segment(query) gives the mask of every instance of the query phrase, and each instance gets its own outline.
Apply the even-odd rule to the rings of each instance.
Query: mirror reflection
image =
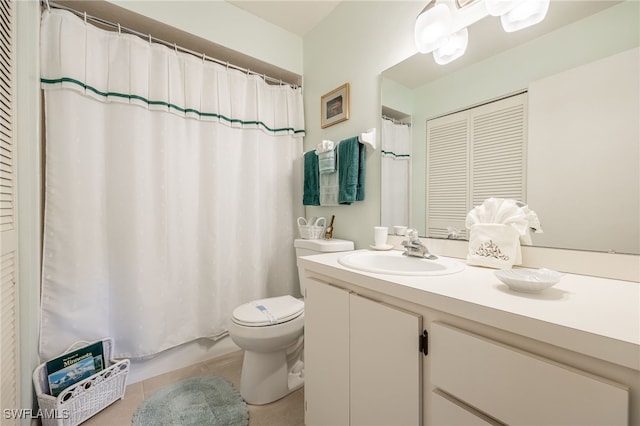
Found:
[[[411,205],[410,200],[412,152],[411,123],[411,116],[405,113],[384,107],[383,111],[381,129],[381,197],[384,201],[381,205],[381,224],[391,230],[396,226],[405,226],[410,223],[410,215]]]
[[[640,131],[637,124],[640,113],[640,59],[639,40],[640,4],[634,1],[614,2],[576,2],[552,1],[546,21],[525,34],[501,32],[499,20],[485,19],[469,27],[469,47],[465,56],[445,66],[434,64],[432,56],[418,54],[387,70],[382,74],[381,101],[384,111],[395,111],[411,122],[410,132],[412,140],[409,184],[395,183],[382,172],[383,185],[404,191],[408,185],[410,209],[408,223],[389,223],[388,226],[407,225],[418,229],[421,236],[429,235],[427,212],[430,201],[426,195],[427,169],[427,121],[520,92],[527,93],[526,187],[524,201],[539,215],[544,233],[534,235],[533,245],[560,248],[640,254]],[[382,196],[382,212],[388,211],[391,197]],[[469,198],[466,208],[470,210],[475,204]]]

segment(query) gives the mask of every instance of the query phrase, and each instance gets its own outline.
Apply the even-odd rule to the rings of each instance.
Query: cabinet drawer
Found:
[[[432,394],[431,404],[431,424],[441,426],[494,426],[495,424],[470,411],[455,401],[435,390]]]
[[[626,425],[628,421],[628,388],[612,382],[468,332],[440,323],[434,323],[431,332],[431,374],[432,384],[474,408],[506,424],[565,425]]]

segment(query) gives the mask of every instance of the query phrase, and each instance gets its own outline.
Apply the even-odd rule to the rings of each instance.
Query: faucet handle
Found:
[[[417,229],[411,228],[406,231],[406,234],[410,241],[416,241],[418,238],[418,233]]]

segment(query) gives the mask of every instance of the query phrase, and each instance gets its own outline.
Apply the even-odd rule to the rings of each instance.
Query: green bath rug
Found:
[[[202,426],[206,425],[219,426],[247,426],[249,417],[247,406],[237,390],[224,378],[217,376],[209,375],[189,378],[160,389],[154,393],[140,405],[134,414],[132,420],[132,426]]]

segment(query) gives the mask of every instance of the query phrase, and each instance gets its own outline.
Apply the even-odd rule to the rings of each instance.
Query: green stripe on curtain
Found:
[[[283,132],[291,132],[294,134],[304,133],[305,129],[283,128],[271,128],[261,121],[246,121],[230,118],[220,114],[215,113],[203,112],[190,108],[185,108],[163,101],[153,101],[137,95],[114,92],[104,92],[75,79],[67,77],[52,79],[41,78],[40,80],[43,85],[51,85],[63,83],[71,83],[79,86],[100,96],[107,97],[111,96],[138,100],[150,105],[162,105],[183,113],[192,113],[196,114],[200,117],[209,117],[218,118],[230,123],[245,125],[255,125],[260,126],[266,130],[274,133]]]
[[[391,151],[389,151],[381,150],[381,154],[385,154],[390,155],[397,158],[407,158],[411,157],[410,154],[397,154]]]

